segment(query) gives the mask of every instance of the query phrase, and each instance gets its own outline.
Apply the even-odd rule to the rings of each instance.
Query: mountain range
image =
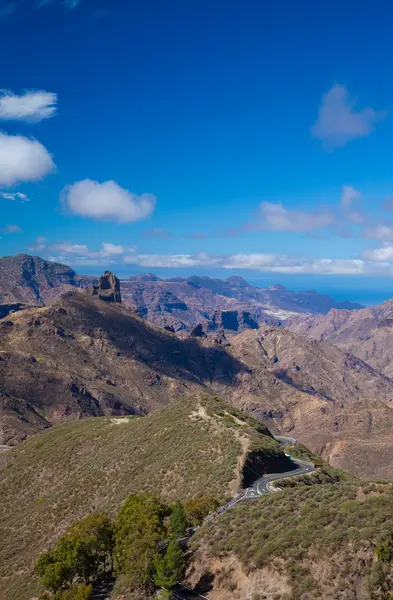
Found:
[[[301,316],[296,319],[291,319],[284,325],[290,330],[309,339],[326,340],[339,347],[347,350],[366,361],[374,368],[389,377],[393,377],[393,300],[388,300],[380,305],[356,311],[331,309],[326,315],[315,315]]]
[[[360,359],[324,341],[308,340],[282,328],[264,325],[227,338],[223,331],[200,337],[191,335],[183,339],[172,333],[149,323],[120,303],[105,301],[105,296],[74,288],[49,306],[18,311],[0,320],[0,421],[3,443],[16,443],[28,435],[58,423],[87,416],[145,414],[189,393],[213,393],[266,421],[274,432],[290,433],[331,460],[335,466],[346,467],[359,474],[378,473],[382,476],[392,475],[393,442],[390,438],[393,416],[390,406],[393,396],[393,382]],[[388,459],[381,464],[379,457],[381,443]],[[356,452],[368,442],[367,458]]]
[[[166,502],[213,501],[219,506],[265,473],[283,474],[289,467],[289,456],[305,459],[320,467],[307,476],[280,480],[278,492],[243,501],[202,526],[190,542],[186,583],[212,599],[241,600],[248,598],[318,600],[379,598],[380,585],[390,585],[389,574],[377,579],[376,548],[386,549],[386,539],[391,533],[392,485],[380,478],[393,478],[393,383],[390,350],[392,346],[393,300],[372,308],[332,308],[333,300],[312,292],[291,293],[278,285],[262,291],[241,279],[179,278],[164,280],[147,273],[121,282],[107,270],[100,279],[78,276],[71,268],[23,255],[1,262],[0,363],[0,564],[0,600],[30,600],[44,589],[33,570],[37,555],[53,546],[72,521],[102,510],[114,518],[130,493],[151,493]],[[279,434],[288,436],[285,450],[272,436]],[[111,599],[128,597],[114,587]],[[150,598],[137,592],[129,598]]]
[[[348,302],[336,302],[330,296],[319,294],[315,291],[292,292],[279,285],[263,288],[251,285],[241,277],[230,277],[225,280],[203,277],[175,278],[164,280],[152,274],[133,275],[121,282],[123,302],[145,319],[162,327],[168,327],[176,331],[189,331],[200,323],[207,332],[223,328],[228,332],[236,332],[249,328],[257,328],[259,323],[276,324],[296,314],[327,313],[331,308],[348,309],[360,309],[361,305]],[[95,282],[96,278],[78,275],[68,266],[27,255],[0,258],[0,317],[6,315],[9,311],[22,309],[27,305],[43,306],[51,302],[67,290],[75,288],[86,288]]]

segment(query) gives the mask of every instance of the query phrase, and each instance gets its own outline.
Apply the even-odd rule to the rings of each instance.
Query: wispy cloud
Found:
[[[362,237],[376,240],[380,242],[385,243],[393,242],[393,226],[379,224],[373,227],[365,229],[362,234]]]
[[[153,254],[139,253],[136,247],[128,248],[124,246],[107,242],[103,242],[98,250],[93,250],[86,245],[72,242],[59,242],[48,245],[45,237],[41,237],[28,247],[28,251],[49,256],[49,260],[61,262],[78,267],[93,265],[103,266],[124,264],[137,266],[144,269],[205,269],[244,270],[271,273],[297,274],[340,275],[370,275],[393,276],[393,245],[379,249],[364,251],[360,258],[346,259],[320,258],[316,259],[274,253],[255,253],[213,254],[205,252],[200,252],[193,254]]]
[[[156,202],[155,197],[151,194],[143,194],[139,196],[121,187],[115,181],[109,181],[101,183],[87,179],[78,182],[65,188],[61,195],[61,200],[66,207],[74,214],[84,217],[89,217],[96,220],[107,221],[114,221],[120,223],[130,223],[148,218],[154,210]]]
[[[307,232],[322,229],[333,223],[334,219],[332,212],[324,210],[314,211],[310,211],[299,209],[287,209],[280,203],[262,202],[260,205],[259,219],[247,225],[247,230],[260,229],[287,232]]]
[[[187,254],[163,255],[134,253],[123,258],[125,263],[139,266],[143,268],[171,268],[175,269],[188,268],[212,268],[229,270],[236,269],[275,273],[302,274],[336,274],[356,275],[369,274],[380,268],[370,265],[365,261],[361,259],[346,260],[325,258],[312,260],[293,257],[285,255],[266,253],[241,253],[229,255],[215,255],[201,252],[193,255]],[[393,264],[390,268],[393,275]]]
[[[323,97],[316,123],[312,126],[312,133],[313,137],[320,140],[326,149],[332,149],[336,147],[340,147],[357,138],[366,137],[373,132],[377,123],[386,117],[386,111],[378,111],[370,107],[364,108],[360,110],[356,110],[356,97],[351,96],[346,86],[335,84]]]
[[[31,244],[28,247],[28,251],[32,253],[41,252],[45,250],[47,246],[46,245],[46,238],[44,237],[37,237],[35,241]]]
[[[9,2],[3,2],[0,6],[0,19],[8,16],[15,12],[15,11],[17,7],[17,2],[11,1]]]
[[[64,0],[64,4],[66,8],[71,10],[77,8],[81,2],[81,0]]]
[[[56,110],[57,98],[57,94],[44,91],[27,91],[20,95],[17,95],[11,91],[7,90],[0,90],[0,120],[19,120],[34,123],[54,116]]]
[[[18,200],[22,202],[28,202],[30,201],[27,195],[23,193],[19,192],[12,193],[8,192],[0,192],[0,197],[1,197],[7,200],[16,201]]]
[[[14,234],[18,234],[23,233],[23,230],[17,225],[13,224],[9,224],[4,227],[5,228],[0,229],[1,232],[5,233]]]

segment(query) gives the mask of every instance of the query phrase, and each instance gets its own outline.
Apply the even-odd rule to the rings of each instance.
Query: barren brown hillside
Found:
[[[29,434],[56,423],[85,416],[144,414],[190,391],[211,391],[264,419],[275,432],[289,433],[326,456],[336,466],[349,468],[359,474],[393,475],[393,441],[390,434],[393,423],[393,413],[389,406],[393,395],[393,383],[359,359],[324,342],[311,341],[279,328],[269,327],[244,332],[228,341],[225,337],[179,339],[175,335],[152,326],[121,305],[104,302],[83,291],[69,292],[53,306],[17,312],[0,321],[0,421],[4,443],[17,441]],[[387,460],[380,461],[381,451]],[[367,455],[361,451],[367,445]]]

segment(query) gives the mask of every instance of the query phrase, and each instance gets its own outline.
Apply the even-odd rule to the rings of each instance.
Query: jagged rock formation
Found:
[[[353,309],[361,307],[355,304],[335,302],[330,296],[319,294],[315,291],[301,292],[290,292],[282,286],[273,286],[264,289],[250,284],[241,277],[230,277],[225,280],[204,277],[176,278],[165,280],[149,273],[132,276],[129,280],[121,282],[122,301],[145,319],[161,327],[169,326],[174,328],[176,332],[189,331],[201,322],[207,332],[222,327],[223,321],[227,332],[236,333],[248,328],[255,328],[256,324],[277,324],[295,314],[314,313],[323,313],[334,307],[339,308]],[[26,305],[43,306],[52,302],[65,292],[77,288],[89,288],[92,284],[97,282],[97,278],[78,276],[70,267],[24,254],[16,256],[0,258],[0,305],[11,304],[17,305],[20,310]],[[108,297],[104,290],[101,297]]]
[[[98,296],[99,299],[104,301],[117,303],[121,303],[120,281],[114,274],[107,270],[103,273],[105,274],[99,278],[98,284],[93,285],[93,295]]]

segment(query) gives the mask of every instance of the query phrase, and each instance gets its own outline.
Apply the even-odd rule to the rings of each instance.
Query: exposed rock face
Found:
[[[78,288],[88,288],[96,278],[78,276],[70,267],[24,254],[0,258],[0,305],[11,304],[45,305],[52,301],[68,290]]]
[[[375,369],[379,370],[389,377],[393,377],[393,299],[376,306],[357,311],[339,310],[333,309],[326,315],[315,315],[293,319],[286,324],[289,330],[312,339],[321,340],[327,340],[331,343],[347,350],[366,361]]]
[[[0,321],[0,418],[4,439],[13,442],[58,422],[85,416],[144,414],[190,392],[216,394],[268,421],[275,432],[288,433],[331,459],[333,464],[360,474],[384,477],[393,476],[393,411],[390,407],[393,396],[393,383],[359,359],[327,343],[302,338],[284,329],[267,326],[245,331],[228,339],[220,329],[206,337],[188,337],[183,340],[172,334],[152,326],[118,303],[100,301],[98,297],[77,292],[65,294],[55,306],[17,312]]]
[[[332,308],[358,309],[360,305],[336,302],[329,296],[319,294],[315,291],[301,292],[292,292],[279,285],[263,289],[250,284],[241,277],[230,277],[225,280],[206,277],[175,278],[164,280],[152,274],[133,275],[129,280],[121,282],[122,301],[133,309],[143,318],[161,327],[169,326],[174,328],[176,332],[189,331],[201,322],[205,329],[210,331],[223,326],[222,318],[227,332],[235,333],[264,324],[278,324],[294,314],[311,313],[325,313]],[[90,288],[93,283],[98,283],[96,278],[79,276],[70,267],[24,254],[22,255],[0,258],[0,305],[9,304],[19,305],[21,310],[25,305],[42,306],[49,304],[69,290],[77,288]],[[111,295],[110,291],[102,289],[100,293],[102,298],[116,301],[117,294]],[[223,317],[219,316],[219,312],[229,313]],[[213,324],[216,317],[218,324]],[[238,313],[231,317],[230,313]]]
[[[120,282],[118,278],[112,272],[105,270],[104,275],[99,278],[98,284],[93,286],[93,295],[96,295],[100,299],[108,302],[121,303]]]
[[[203,330],[202,324],[198,324],[197,326],[192,329],[190,333],[190,337],[198,337],[200,338],[207,337],[205,332]]]
[[[254,320],[249,311],[216,311],[213,316],[211,323],[209,325],[209,329],[213,330],[217,329],[221,329],[238,332],[244,329],[258,329],[259,326],[256,320]]]

